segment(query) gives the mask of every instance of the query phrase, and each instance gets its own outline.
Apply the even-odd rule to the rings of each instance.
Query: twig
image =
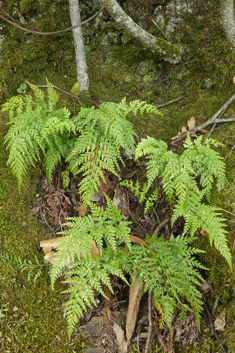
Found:
[[[204,143],[206,142],[214,131],[216,126],[216,124],[215,122],[207,136],[206,137]],[[221,117],[225,111],[226,110],[222,111],[220,115],[219,114],[218,119],[222,118]]]
[[[64,52],[63,50],[63,54],[61,58],[61,65],[62,79],[64,87],[64,90],[67,90],[65,82],[64,71],[63,67],[64,61]]]
[[[148,335],[145,348],[145,353],[148,353],[149,346],[152,332],[152,325],[153,327],[152,322],[152,292],[149,292],[148,295],[148,320],[149,322]]]
[[[162,228],[168,223],[170,219],[168,218],[167,218],[157,226],[152,235],[151,238],[153,238],[153,236],[159,232],[161,228]]]
[[[11,24],[17,28],[28,33],[39,35],[53,35],[66,32],[76,28],[85,24],[89,22],[94,18],[100,14],[104,9],[105,8],[102,8],[92,16],[86,20],[74,26],[72,26],[68,28],[54,32],[39,32],[31,30],[29,30],[20,26],[17,24],[5,18],[4,16],[0,15],[0,18],[5,21]]]
[[[167,102],[163,104],[157,105],[156,108],[158,108],[163,107],[178,101],[184,98],[184,96],[180,96],[182,97],[179,97],[173,100]]]
[[[1,7],[1,10],[13,21],[14,21],[12,17]]]
[[[159,30],[165,38],[166,38],[169,43],[170,41],[168,38],[157,24],[152,18],[152,21],[154,24]]]
[[[235,121],[235,118],[221,119],[217,118],[220,116],[221,116],[233,101],[235,98],[235,93],[234,95],[229,98],[229,99],[210,119],[198,126],[180,135],[178,138],[174,139],[174,142],[177,142],[183,139],[188,135],[196,132],[200,130],[213,123],[216,124],[214,123],[230,122]]]
[[[78,97],[75,95],[62,89],[58,87],[53,84],[52,83],[53,88],[54,88],[72,97],[77,99],[81,105],[81,102],[79,98],[80,97]],[[47,88],[47,85],[39,85],[36,87],[43,88]]]
[[[227,352],[224,347],[219,338],[216,332],[215,331],[215,336],[220,346],[221,349],[224,353],[228,353]]]
[[[230,154],[232,154],[232,150],[233,151],[235,147],[235,143],[233,143],[233,145],[229,153]],[[228,154],[227,156],[222,160],[226,160],[228,158]]]
[[[41,212],[41,214],[44,220],[44,221],[45,222],[41,221],[48,226],[51,230],[54,236],[55,234],[55,233],[54,229],[50,226],[45,217],[42,210],[40,210]]]

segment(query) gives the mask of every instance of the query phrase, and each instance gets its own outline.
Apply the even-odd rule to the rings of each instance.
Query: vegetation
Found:
[[[197,124],[212,116],[234,92],[232,78],[235,67],[234,52],[225,37],[220,18],[220,0],[212,2],[202,1],[195,5],[192,14],[188,13],[183,16],[184,21],[175,31],[167,34],[172,42],[178,41],[186,50],[181,63],[175,66],[157,59],[156,54],[144,49],[129,38],[125,31],[120,31],[110,19],[97,19],[95,26],[84,25],[85,39],[91,49],[87,57],[90,80],[90,92],[95,95],[97,100],[119,102],[124,95],[128,95],[128,100],[141,99],[159,105],[184,94],[184,99],[161,109],[165,116],[158,118],[152,115],[132,116],[128,117],[138,133],[150,135],[167,142],[176,134],[191,116],[195,116]],[[18,273],[16,268],[1,260],[1,273],[2,311],[6,317],[1,322],[1,346],[2,350],[31,352],[36,345],[43,351],[60,352],[83,351],[75,342],[66,343],[66,334],[62,333],[64,328],[58,292],[48,292],[48,282],[45,274],[43,279],[35,285],[26,281],[27,276]],[[25,79],[40,85],[45,77],[58,86],[62,86],[63,72],[65,76],[65,86],[69,89],[73,85],[76,75],[72,37],[70,33],[53,37],[43,37],[27,35],[4,23],[1,29],[3,41],[1,52],[1,82],[0,97],[4,99],[16,94],[16,90]],[[35,243],[45,238],[45,230],[31,215],[31,202],[37,192],[35,188],[37,177],[40,173],[39,168],[29,168],[21,189],[21,197],[15,192],[9,201],[9,196],[17,187],[9,167],[5,166],[8,154],[1,145],[0,221],[1,227],[1,245],[6,250],[33,261],[37,250]],[[226,346],[228,353],[234,353],[234,276],[221,255],[213,248],[209,247],[209,237],[199,234],[196,242],[197,246],[207,252],[197,256],[210,271],[205,272],[207,281],[213,285],[213,294],[207,295],[209,311],[216,298],[220,299],[217,312],[226,307],[228,318],[227,323],[229,335],[225,332]],[[20,15],[25,16],[27,29],[56,31],[69,25],[68,1],[53,2],[49,0],[38,2],[25,1],[17,3],[13,0],[4,3],[4,8],[18,24]],[[216,148],[226,160],[226,173],[229,183],[225,184],[223,192],[219,194],[215,187],[212,191],[211,203],[234,212],[234,150],[229,154],[232,147],[234,132],[234,123],[218,127],[213,134],[214,138],[224,143],[224,147]],[[192,352],[196,350],[203,352],[220,350],[219,343],[209,334],[207,325],[202,321],[203,342],[197,343],[186,350]],[[228,244],[231,250],[234,238],[234,222],[231,216],[228,225]],[[67,106],[72,112],[73,100],[61,95],[56,107]],[[83,19],[89,18],[95,11],[86,1],[83,6]],[[0,114],[0,129],[1,143],[6,132],[4,125],[6,119],[5,114]],[[148,31],[156,36],[161,35],[156,27],[152,24]],[[22,303],[18,311],[13,314],[12,310],[17,303]],[[228,117],[235,115],[232,106],[226,113]],[[160,25],[165,34],[168,21]],[[128,13],[127,1],[122,3]],[[27,227],[21,226],[22,222],[27,222]],[[171,86],[165,82],[168,76]],[[218,331],[219,338],[224,342],[223,338]],[[153,350],[159,352],[159,347]]]
[[[152,239],[147,235],[148,247],[130,244],[128,222],[123,221],[121,213],[106,195],[107,210],[91,204],[90,198],[99,187],[102,179],[104,183],[107,170],[117,176],[118,163],[123,162],[120,149],[124,149],[129,153],[134,150],[133,128],[126,118],[129,113],[158,112],[156,108],[144,102],[134,101],[127,105],[125,98],[118,104],[112,103],[102,104],[99,110],[84,107],[75,118],[70,119],[70,114],[66,108],[56,110],[57,96],[50,83],[47,82],[48,102],[44,102],[44,94],[36,86],[29,84],[34,93],[34,100],[30,95],[13,97],[3,105],[2,110],[9,111],[11,126],[5,138],[10,152],[8,161],[17,179],[20,186],[27,171],[26,167],[40,160],[40,148],[44,155],[48,180],[51,181],[53,170],[62,157],[69,162],[67,167],[74,175],[82,172],[83,178],[79,185],[84,205],[90,207],[92,215],[81,218],[71,218],[63,238],[56,247],[57,251],[56,259],[50,273],[53,288],[57,278],[63,275],[69,287],[63,293],[71,293],[65,307],[67,314],[68,332],[70,338],[75,325],[86,306],[95,305],[94,290],[105,296],[102,285],[106,285],[112,293],[110,275],[116,275],[126,282],[125,273],[129,274],[134,281],[136,277],[136,268],[138,268],[138,276],[145,290],[153,292],[156,307],[162,315],[161,325],[166,323],[171,330],[172,315],[177,307],[181,312],[180,319],[184,318],[187,311],[194,311],[200,327],[201,294],[194,286],[203,280],[195,268],[206,269],[194,257],[203,250],[192,248],[189,244],[194,240],[193,236],[200,227],[209,234],[210,240],[225,258],[231,267],[231,256],[227,244],[224,220],[216,208],[202,202],[204,198],[210,200],[212,184],[215,177],[219,191],[225,184],[225,166],[219,154],[209,146],[220,144],[210,139],[203,145],[201,137],[194,144],[188,136],[185,143],[185,150],[181,155],[168,151],[167,144],[149,137],[138,144],[135,150],[135,159],[147,154],[147,182],[144,186],[140,201],[146,200],[146,210],[150,207],[154,197],[146,198],[145,194],[159,175],[162,179],[163,187],[169,202],[175,202],[172,224],[179,217],[183,216],[185,220],[184,232],[174,239],[173,234],[168,242],[155,235]],[[31,264],[15,259],[24,271]],[[123,182],[127,186],[132,186],[138,195],[139,183],[134,188],[133,183]],[[92,250],[92,241],[96,242],[98,253],[94,254]],[[182,303],[181,297],[186,298],[186,303]],[[16,118],[12,117],[16,109]],[[123,246],[128,250],[123,252]],[[156,191],[152,194],[156,197]]]

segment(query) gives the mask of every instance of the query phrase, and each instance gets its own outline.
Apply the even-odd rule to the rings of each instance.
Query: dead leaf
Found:
[[[209,130],[203,128],[199,130],[200,132],[205,134],[209,133]]]
[[[77,207],[77,209],[78,213],[80,217],[84,217],[86,212],[85,206],[83,204]]]
[[[195,122],[196,122],[194,117],[190,117],[192,118],[189,120],[188,119],[187,125],[190,131],[191,130],[194,128],[195,128]]]
[[[43,250],[44,254],[46,254],[58,245],[59,241],[65,237],[59,237],[55,238],[46,240],[40,242],[40,246]],[[99,255],[100,253],[98,248],[94,240],[92,240],[91,251],[93,255]]]
[[[216,331],[225,331],[226,321],[226,313],[223,311],[216,319],[214,322],[214,327]]]
[[[56,237],[58,238],[47,239],[49,240],[44,240],[40,242],[40,246],[43,250],[44,254],[46,254],[58,245],[59,241],[64,237]]]
[[[142,239],[138,237],[131,235],[129,237],[131,242],[137,244],[141,244],[147,247],[148,247],[148,244]]]
[[[57,256],[55,251],[49,251],[44,257],[45,260],[51,264],[54,265],[54,264],[56,257]]]
[[[125,338],[124,330],[116,323],[114,321],[113,328],[113,329],[116,335],[116,337],[118,344],[118,351],[121,353],[127,353],[127,342]]]
[[[139,309],[140,302],[144,294],[144,289],[142,288],[141,290],[141,284],[139,278],[137,278],[133,286],[133,282],[131,285],[129,293],[129,302],[126,319],[126,333],[127,345],[128,343],[129,345],[132,334],[133,334],[136,322],[137,316]]]
[[[199,287],[200,291],[204,294],[208,294],[206,293],[212,292],[212,288],[211,284],[207,282],[203,282],[200,287],[200,289]]]
[[[197,138],[199,136],[195,133],[190,134],[191,137],[193,137]]]
[[[32,211],[33,216],[34,216],[39,212],[40,208],[41,207],[34,207],[33,206]]]

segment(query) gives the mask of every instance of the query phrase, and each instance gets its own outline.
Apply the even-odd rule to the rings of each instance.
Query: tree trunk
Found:
[[[234,1],[232,0],[221,0],[221,15],[223,27],[225,31],[227,37],[229,41],[232,46],[235,46],[235,31],[234,12]]]
[[[118,23],[132,35],[136,39],[140,42],[146,47],[150,48],[153,51],[157,51],[162,56],[170,56],[169,61],[175,62],[180,61],[180,49],[177,45],[173,45],[169,42],[156,37],[150,34],[133,21],[123,10],[116,0],[99,0],[100,4],[105,8],[117,23]]]
[[[73,28],[73,33],[75,52],[76,56],[77,72],[77,78],[79,85],[79,92],[86,91],[89,89],[89,81],[85,56],[84,45],[82,30],[82,26],[80,26],[74,29]],[[79,0],[69,0],[70,15],[71,21],[72,26],[74,26],[80,23],[81,23],[80,13],[79,6]]]

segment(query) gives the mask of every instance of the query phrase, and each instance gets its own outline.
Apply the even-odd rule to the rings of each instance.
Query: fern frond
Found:
[[[40,263],[40,262],[37,256],[35,254],[35,261],[34,263],[30,260],[23,259],[21,256],[16,256],[12,254],[8,253],[0,253],[0,257],[2,257],[5,261],[17,266],[20,270],[21,272],[25,272],[26,271],[28,275],[28,281],[30,281],[33,276],[33,280],[34,284],[37,280],[42,274],[43,270],[46,266],[48,269],[50,265],[46,263]]]
[[[216,178],[216,185],[219,190],[224,186],[225,180],[225,166],[221,156],[215,151],[210,148],[210,145],[218,146],[217,142],[208,140],[206,144],[202,144],[202,138],[198,138],[194,144],[188,136],[185,142],[185,151],[179,156],[174,153],[167,150],[167,146],[164,142],[155,140],[149,137],[141,141],[136,148],[135,156],[138,158],[147,153],[147,170],[148,186],[150,187],[157,176],[162,177],[163,187],[168,200],[173,199],[177,201],[173,211],[172,224],[179,217],[184,216],[185,222],[183,234],[190,230],[192,236],[201,226],[209,233],[210,243],[214,245],[226,259],[231,267],[231,255],[227,246],[225,226],[224,220],[214,207],[203,204],[202,200],[205,195],[209,201],[212,184]],[[199,178],[200,187],[195,179]]]
[[[142,116],[144,112],[148,113],[152,113],[160,115],[163,115],[156,107],[144,101],[136,100],[130,102],[129,105],[126,102],[126,97],[124,97],[118,105],[118,107],[122,112],[124,116],[127,116],[131,111],[136,117],[136,115],[139,110]]]
[[[169,242],[162,239],[154,237],[153,239],[147,238],[149,244],[149,248],[142,246],[133,246],[131,259],[138,270],[138,276],[146,291],[152,291],[154,296],[155,305],[162,314],[162,324],[166,323],[171,331],[172,316],[176,308],[192,310],[195,312],[199,325],[200,313],[202,309],[201,293],[196,289],[195,284],[199,284],[203,279],[195,267],[199,269],[206,269],[192,256],[198,252],[189,246],[190,242],[195,239],[186,239],[183,237],[176,238],[172,235]],[[182,296],[187,298],[188,306],[181,302]]]

